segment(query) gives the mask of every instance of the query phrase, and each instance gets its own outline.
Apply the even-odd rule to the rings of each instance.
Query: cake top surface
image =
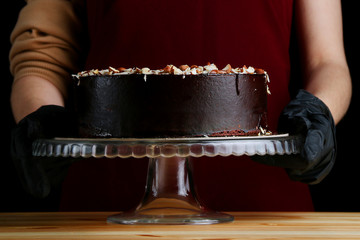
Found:
[[[146,67],[142,68],[135,67],[133,68],[124,68],[122,67],[118,68],[110,67],[106,69],[98,70],[100,69],[95,69],[83,71],[73,75],[73,77],[83,77],[92,76],[115,75],[140,74],[149,75],[171,75],[169,74],[178,75],[189,75],[212,74],[263,74],[268,75],[263,69],[245,66],[241,67],[234,68],[228,63],[223,69],[219,69],[215,64],[208,64],[204,66],[191,65],[193,66],[183,65],[177,67],[173,65],[167,65],[165,68],[161,69],[152,70]]]

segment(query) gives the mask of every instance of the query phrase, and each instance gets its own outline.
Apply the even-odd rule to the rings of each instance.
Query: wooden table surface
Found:
[[[360,213],[325,213],[313,212],[309,213],[283,212],[237,212],[229,213],[235,216],[235,222],[210,225],[125,225],[106,223],[106,217],[114,213],[106,212],[70,213],[59,212],[55,213],[0,213],[0,239],[20,239],[24,240],[33,239],[99,239],[103,240],[110,239],[220,239],[328,239],[360,239]]]

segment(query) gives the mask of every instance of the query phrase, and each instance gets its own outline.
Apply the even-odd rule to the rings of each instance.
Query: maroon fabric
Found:
[[[220,69],[229,63],[233,66],[241,66],[246,65],[265,69],[269,74],[271,81],[270,86],[271,94],[268,99],[268,114],[270,129],[276,129],[278,116],[289,100],[288,86],[290,70],[289,53],[289,45],[292,17],[293,0],[274,0],[270,1],[256,0],[185,0],[181,1],[147,0],[87,0],[89,33],[91,45],[86,65],[87,69],[93,68],[122,67],[139,67],[162,68],[169,64],[204,65],[208,62],[215,63]],[[311,199],[307,185],[290,181],[283,169],[258,164],[245,157],[218,157],[214,158],[193,158],[194,178],[200,200],[211,208],[225,210],[313,210]],[[110,160],[87,160],[74,165],[69,172],[69,176],[64,185],[63,210],[120,210],[136,204],[144,190],[144,172],[146,172],[146,161],[134,165],[130,160],[114,159]],[[98,197],[104,198],[99,203]],[[88,202],[85,206],[84,199]]]

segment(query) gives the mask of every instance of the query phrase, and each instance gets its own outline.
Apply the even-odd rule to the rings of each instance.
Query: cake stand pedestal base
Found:
[[[233,221],[233,216],[218,212],[205,209],[198,201],[193,187],[191,169],[189,166],[188,158],[180,157],[159,157],[150,159],[145,193],[141,203],[133,210],[119,214],[113,215],[108,217],[108,222],[127,224],[210,224],[228,222]]]

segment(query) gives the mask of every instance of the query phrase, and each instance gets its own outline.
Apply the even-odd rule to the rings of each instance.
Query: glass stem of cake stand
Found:
[[[196,194],[193,187],[191,171],[189,164],[188,158],[182,157],[159,157],[157,158],[150,158],[149,163],[147,181],[145,189],[145,193],[141,203],[133,210],[108,217],[108,221],[116,223],[129,224],[211,224],[215,223],[228,222],[233,220],[233,216],[226,214],[208,210],[201,206],[196,197]]]

